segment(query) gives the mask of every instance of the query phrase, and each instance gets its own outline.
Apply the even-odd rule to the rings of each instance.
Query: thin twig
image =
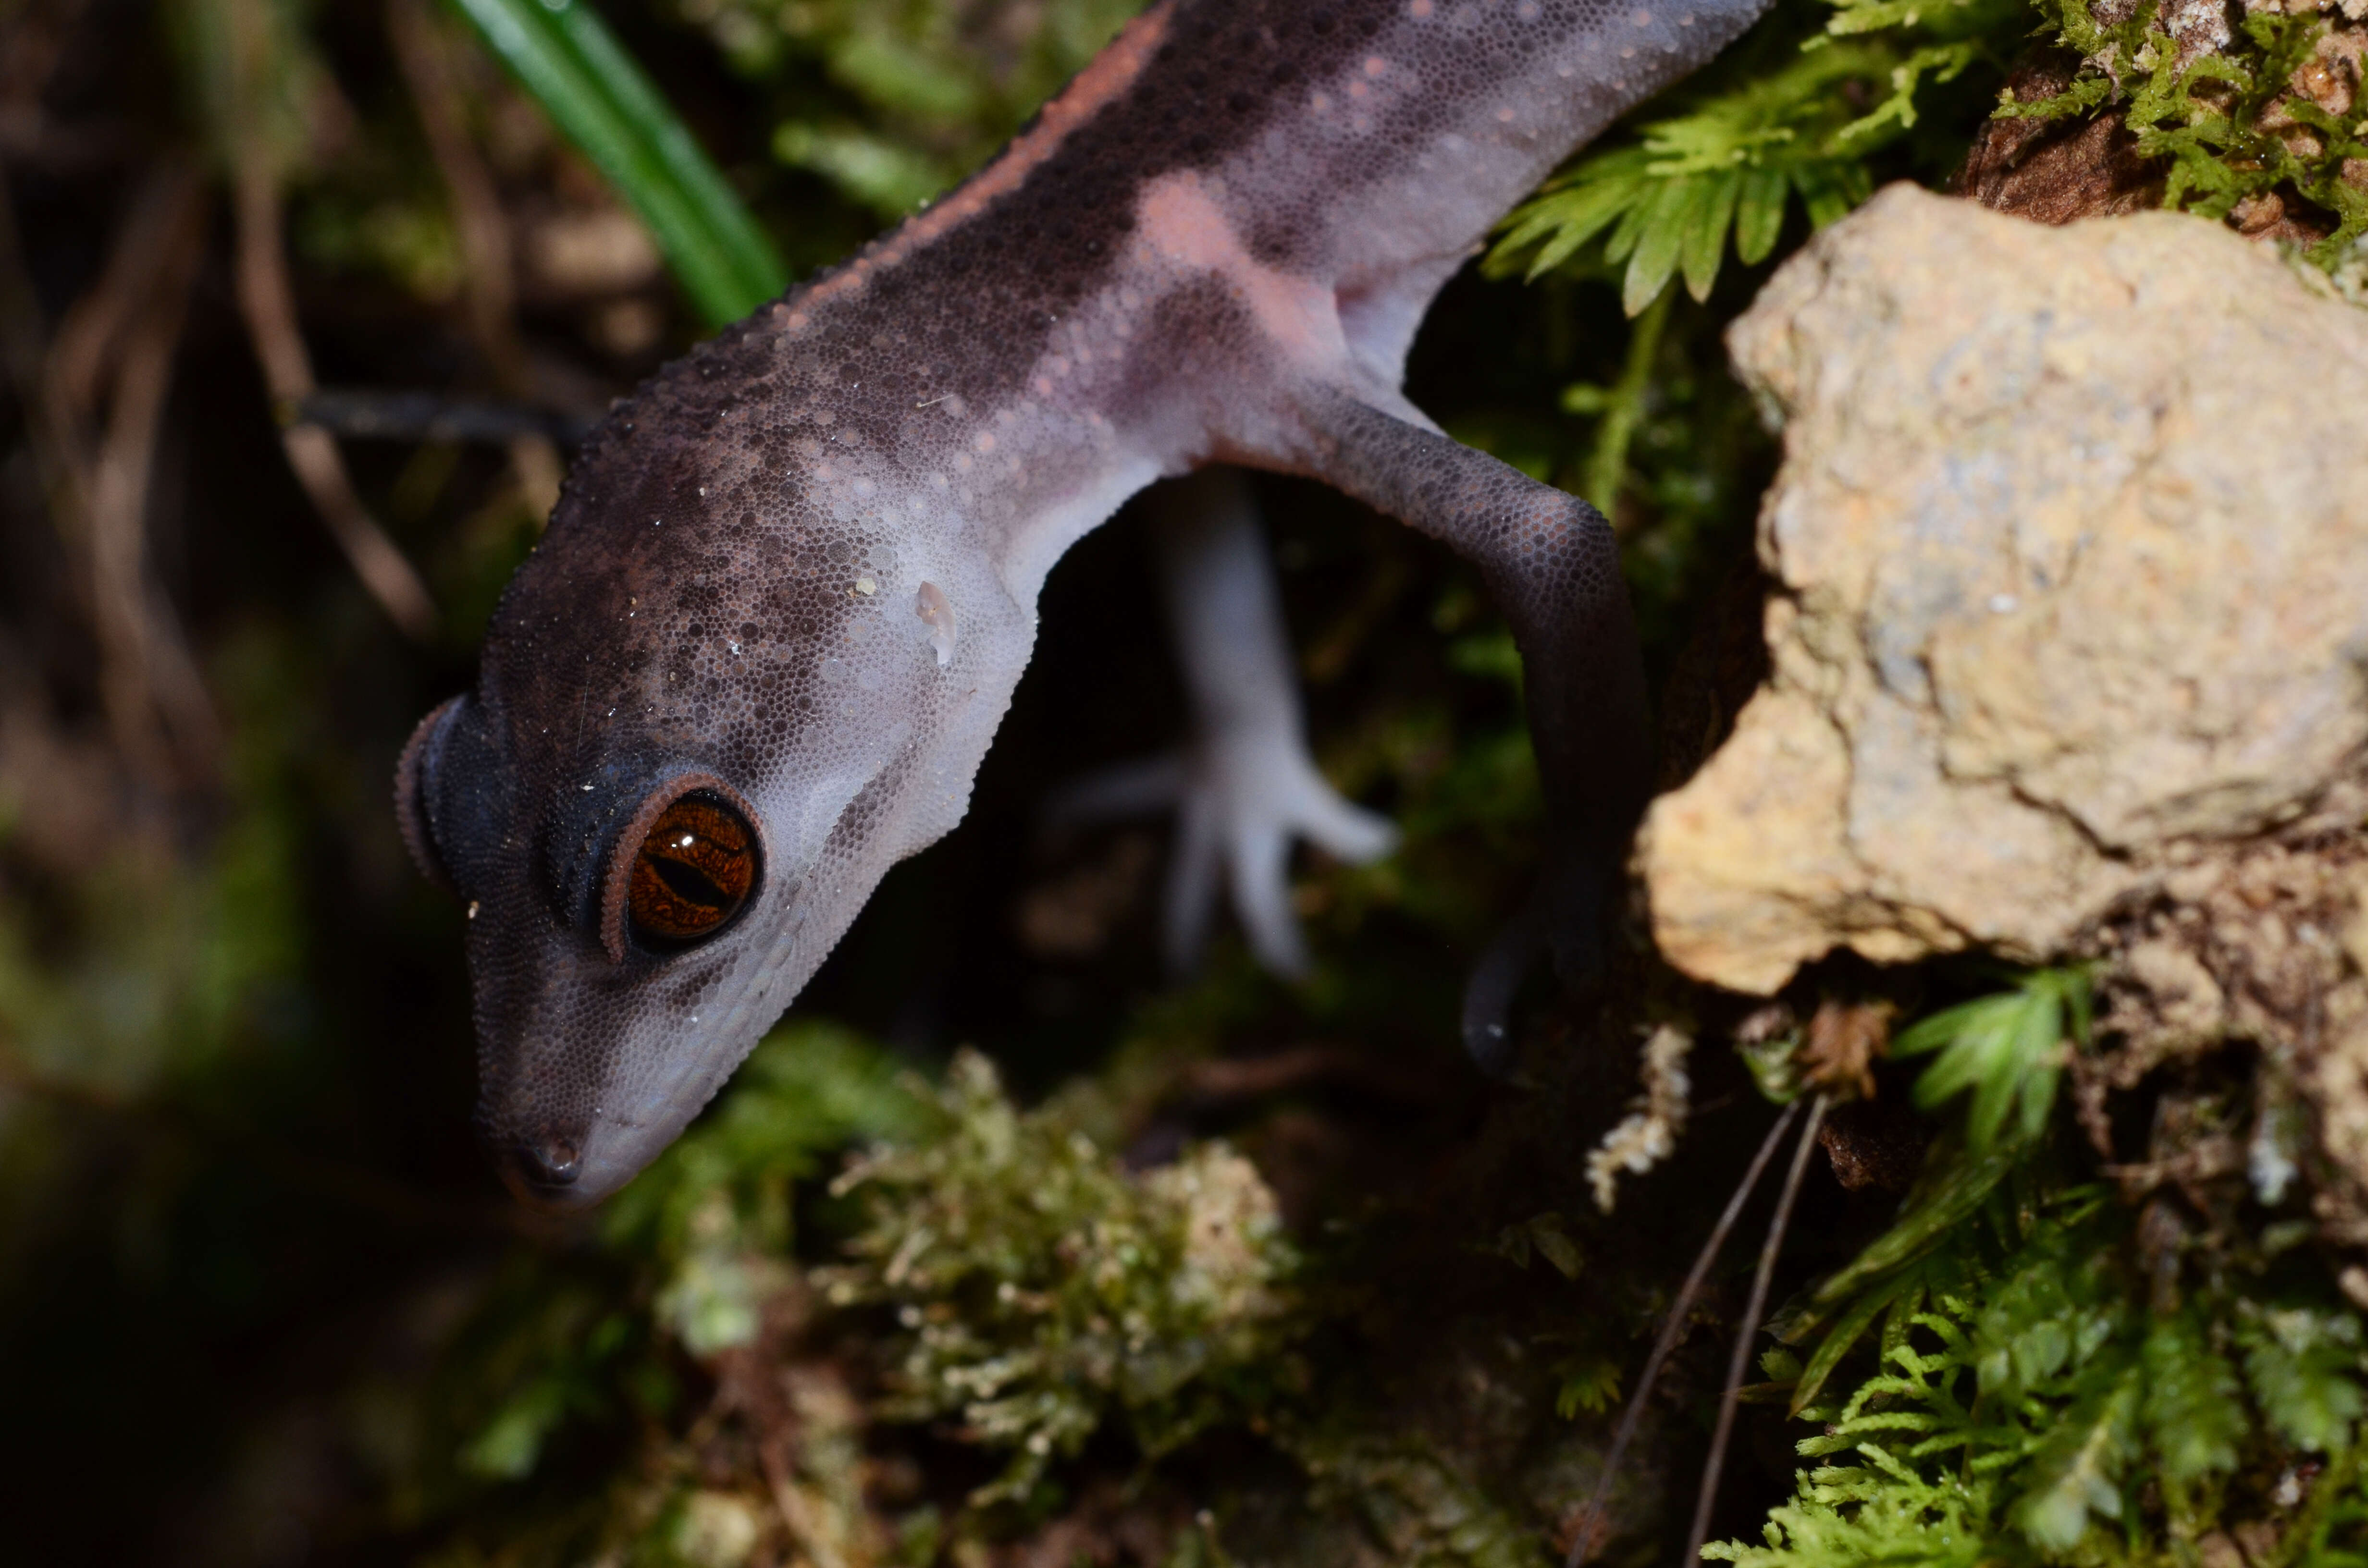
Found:
[[[169,158],[154,170],[131,203],[99,282],[78,300],[46,343],[16,247],[12,211],[0,207],[0,292],[6,294],[6,358],[27,419],[35,461],[61,540],[76,567],[69,576],[77,608],[86,615],[101,653],[100,690],[120,755],[154,787],[201,783],[212,771],[220,736],[212,708],[176,615],[149,572],[145,521],[154,462],[190,283],[203,249],[204,187],[193,165]]]
[[[34,470],[58,537],[72,551],[78,551],[85,532],[86,503],[83,455],[74,431],[48,389],[45,368],[50,343],[21,244],[13,201],[5,188],[0,188],[0,358],[27,426]],[[86,592],[86,585],[76,579],[74,589]]]
[[[193,161],[177,155],[161,158],[143,177],[118,229],[100,278],[64,312],[53,335],[44,368],[50,394],[85,434],[97,426],[102,395],[126,340],[137,322],[184,264],[190,233],[203,225],[204,181]]]
[[[1737,1219],[1801,1107],[1797,1100],[1787,1106],[1769,1131],[1685,1278],[1619,1424],[1595,1488],[1580,1517],[1577,1531],[1566,1556],[1565,1568],[1581,1568],[1589,1559],[1593,1538],[1626,1451],[1634,1438],[1651,1392],[1664,1366],[1682,1336],[1690,1311]]]
[[[241,156],[234,178],[238,294],[248,330],[276,409],[289,412],[315,390],[311,362],[299,325],[284,251],[281,193],[276,174],[258,152]],[[422,580],[366,509],[356,494],[334,438],[317,426],[284,424],[280,435],[288,460],[316,511],[367,590],[404,633],[421,641],[431,635],[437,613]]]
[[[450,398],[438,392],[333,388],[321,390],[301,401],[291,412],[295,422],[317,426],[338,437],[419,442],[478,442],[506,446],[524,435],[569,446],[579,445],[596,420],[529,404]]]
[[[450,197],[464,262],[465,296],[472,333],[503,392],[515,401],[531,397],[532,384],[516,320],[514,256],[511,231],[495,180],[469,132],[464,98],[450,32],[422,0],[387,0],[386,23],[398,63]],[[562,469],[557,448],[548,434],[520,429],[508,438],[513,474],[530,508],[542,516],[555,504]]]
[[[1764,1311],[1775,1265],[1827,1105],[1826,1095],[1816,1096],[1760,1254],[1744,1318],[1736,1336],[1711,1447],[1698,1494],[1697,1506],[1680,1564],[1699,1562],[1707,1537],[1725,1457],[1738,1406],[1740,1390],[1749,1364],[1750,1353]]]
[[[162,235],[127,234],[126,240],[161,241],[165,251],[145,309],[129,322],[113,356],[117,362],[108,424],[89,481],[88,548],[95,625],[101,649],[103,699],[125,760],[159,786],[202,783],[213,775],[221,737],[211,703],[176,615],[151,572],[146,524],[156,448],[171,388],[189,289],[201,252],[203,207],[193,199],[181,207],[186,222]]]

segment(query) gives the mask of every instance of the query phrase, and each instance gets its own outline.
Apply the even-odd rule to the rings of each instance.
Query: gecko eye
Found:
[[[738,809],[714,793],[698,790],[675,801],[657,816],[634,853],[627,892],[626,913],[633,937],[646,947],[666,950],[699,942],[720,932],[745,905],[757,881],[758,859],[756,833]]]

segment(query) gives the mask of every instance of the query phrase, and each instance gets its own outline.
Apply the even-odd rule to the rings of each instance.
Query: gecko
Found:
[[[1606,894],[1649,791],[1651,742],[1637,642],[1611,529],[1593,507],[1448,437],[1401,392],[1406,350],[1433,297],[1507,211],[1580,144],[1742,33],[1770,0],[1160,0],[1134,19],[979,173],[860,251],[670,364],[612,407],[581,449],[542,538],[507,587],[486,631],[476,685],[422,721],[397,764],[397,825],[424,872],[463,901],[479,1069],[478,1129],[507,1184],[529,1203],[579,1209],[617,1191],[677,1138],[803,988],[890,867],[953,829],[1030,653],[1044,577],[1067,548],[1156,481],[1169,610],[1200,731],[1182,755],[1099,790],[1097,810],[1170,801],[1180,822],[1166,907],[1171,953],[1189,954],[1223,877],[1261,959],[1286,973],[1304,963],[1284,879],[1298,837],[1354,860],[1387,851],[1391,826],[1334,793],[1309,759],[1274,593],[1239,468],[1313,476],[1469,557],[1512,628],[1549,820],[1536,892],[1476,965],[1463,1007],[1467,1044],[1500,1062],[1513,991],[1542,954],[1570,976],[1596,962]]]

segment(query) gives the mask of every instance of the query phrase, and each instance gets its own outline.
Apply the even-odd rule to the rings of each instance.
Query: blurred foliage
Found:
[[[1550,1561],[1536,1532],[1514,1513],[1459,1471],[1455,1464],[1422,1441],[1373,1431],[1297,1435],[1292,1445],[1311,1481],[1309,1503],[1349,1511],[1387,1554],[1387,1561],[1412,1568],[1541,1568]]]
[[[311,701],[286,647],[264,633],[222,650],[215,687],[231,711],[236,741],[227,764],[228,791],[237,812],[209,836],[204,856],[185,862],[154,838],[120,843],[104,865],[54,889],[60,902],[45,909],[28,900],[0,904],[0,1031],[14,1070],[96,1098],[123,1098],[159,1087],[199,1087],[301,1030],[299,850],[290,816],[290,786],[319,737],[306,731]],[[20,802],[0,800],[0,845],[21,816]]]
[[[777,119],[770,144],[781,163],[816,174],[884,221],[901,218],[975,168],[1140,9],[1137,0],[1052,0],[1031,5],[982,5],[936,0],[677,0],[683,17],[707,30],[739,74],[777,88],[818,66],[839,101],[802,106]]]

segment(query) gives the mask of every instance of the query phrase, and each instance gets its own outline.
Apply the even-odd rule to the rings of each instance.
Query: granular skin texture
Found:
[[[1601,874],[1642,801],[1646,759],[1639,676],[1609,531],[1588,509],[1445,438],[1397,392],[1406,347],[1430,298],[1506,210],[1581,142],[1740,32],[1765,0],[1165,0],[1135,21],[979,176],[857,255],[668,367],[615,408],[585,446],[545,535],[493,617],[475,691],[431,715],[404,757],[398,803],[421,863],[468,902],[484,1133],[521,1193],[571,1205],[610,1192],[674,1137],[804,983],[889,866],[950,829],[1030,654],[1038,587],[1058,554],[1147,482],[1215,460],[1316,475],[1472,553],[1507,606],[1530,669],[1532,721],[1557,812],[1555,864]],[[625,826],[694,774],[748,801],[764,879],[723,935],[681,952],[608,945]],[[1585,939],[1578,899],[1547,900],[1565,952]]]

